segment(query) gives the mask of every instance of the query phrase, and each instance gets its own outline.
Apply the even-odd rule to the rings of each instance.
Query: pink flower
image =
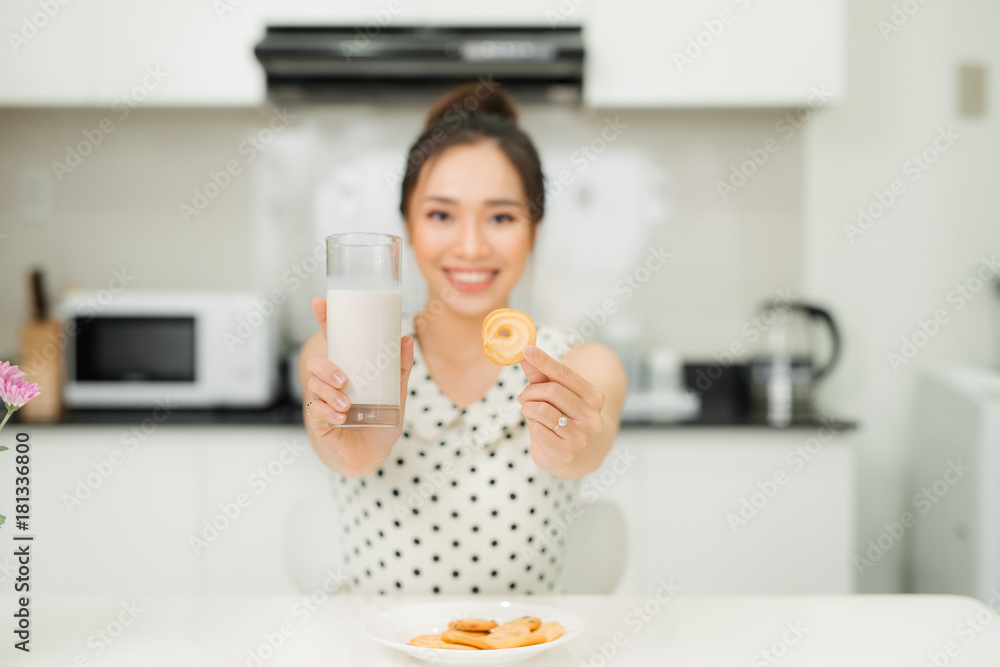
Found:
[[[26,376],[25,372],[19,370],[18,366],[12,365],[8,362],[3,362],[0,366],[0,381],[7,379],[19,380],[24,378]]]
[[[14,379],[8,377],[0,381],[0,398],[5,404],[9,411],[20,409],[26,403],[40,394],[37,384],[29,384],[20,378]]]

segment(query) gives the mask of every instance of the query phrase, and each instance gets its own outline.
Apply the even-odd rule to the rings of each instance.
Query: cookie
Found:
[[[408,642],[409,645],[425,648],[445,649],[454,650],[478,650],[471,646],[461,644],[449,643],[442,641],[441,635],[434,635],[420,635],[415,637]]]
[[[564,628],[559,622],[549,622],[540,626],[535,632],[542,634],[546,637],[546,641],[552,641],[558,638],[563,634]]]
[[[494,364],[509,366],[523,361],[522,348],[529,344],[535,344],[537,332],[535,325],[531,318],[524,313],[513,309],[504,308],[492,311],[484,319],[481,330],[484,353]]]
[[[458,630],[468,632],[475,632],[486,633],[497,627],[497,623],[491,620],[467,618],[449,622],[449,628],[453,630]]]
[[[463,645],[477,649],[485,650],[489,650],[497,647],[490,643],[485,639],[476,634],[463,632],[458,630],[449,630],[442,633],[440,637],[443,642],[451,644]]]

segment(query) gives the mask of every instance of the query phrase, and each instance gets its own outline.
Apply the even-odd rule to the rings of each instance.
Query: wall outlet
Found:
[[[17,197],[20,216],[25,220],[38,222],[51,220],[53,211],[54,189],[52,175],[48,170],[41,168],[24,168],[18,171],[17,180]]]

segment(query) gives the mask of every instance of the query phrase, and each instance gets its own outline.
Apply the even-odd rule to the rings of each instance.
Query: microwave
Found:
[[[106,290],[77,290],[61,298],[57,312],[64,322],[67,336],[64,399],[70,408],[132,408],[153,407],[164,404],[181,408],[264,407],[274,403],[279,389],[277,324],[282,298],[276,301],[263,292],[241,291],[123,290],[116,293]]]

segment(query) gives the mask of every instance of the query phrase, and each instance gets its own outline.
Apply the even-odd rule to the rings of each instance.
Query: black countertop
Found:
[[[44,424],[61,425],[99,425],[138,424],[148,420],[158,423],[193,425],[243,426],[264,425],[300,425],[302,421],[301,405],[293,400],[284,400],[266,408],[250,409],[180,409],[167,412],[162,409],[70,409],[61,420]],[[794,429],[818,429],[824,427],[834,430],[852,430],[858,427],[857,422],[830,418],[819,418],[796,421],[786,427],[775,427],[765,422],[751,419],[746,416],[718,415],[707,414],[690,421],[669,423],[638,421],[622,422],[622,428],[745,428],[783,430]],[[28,424],[15,412],[9,423]]]

